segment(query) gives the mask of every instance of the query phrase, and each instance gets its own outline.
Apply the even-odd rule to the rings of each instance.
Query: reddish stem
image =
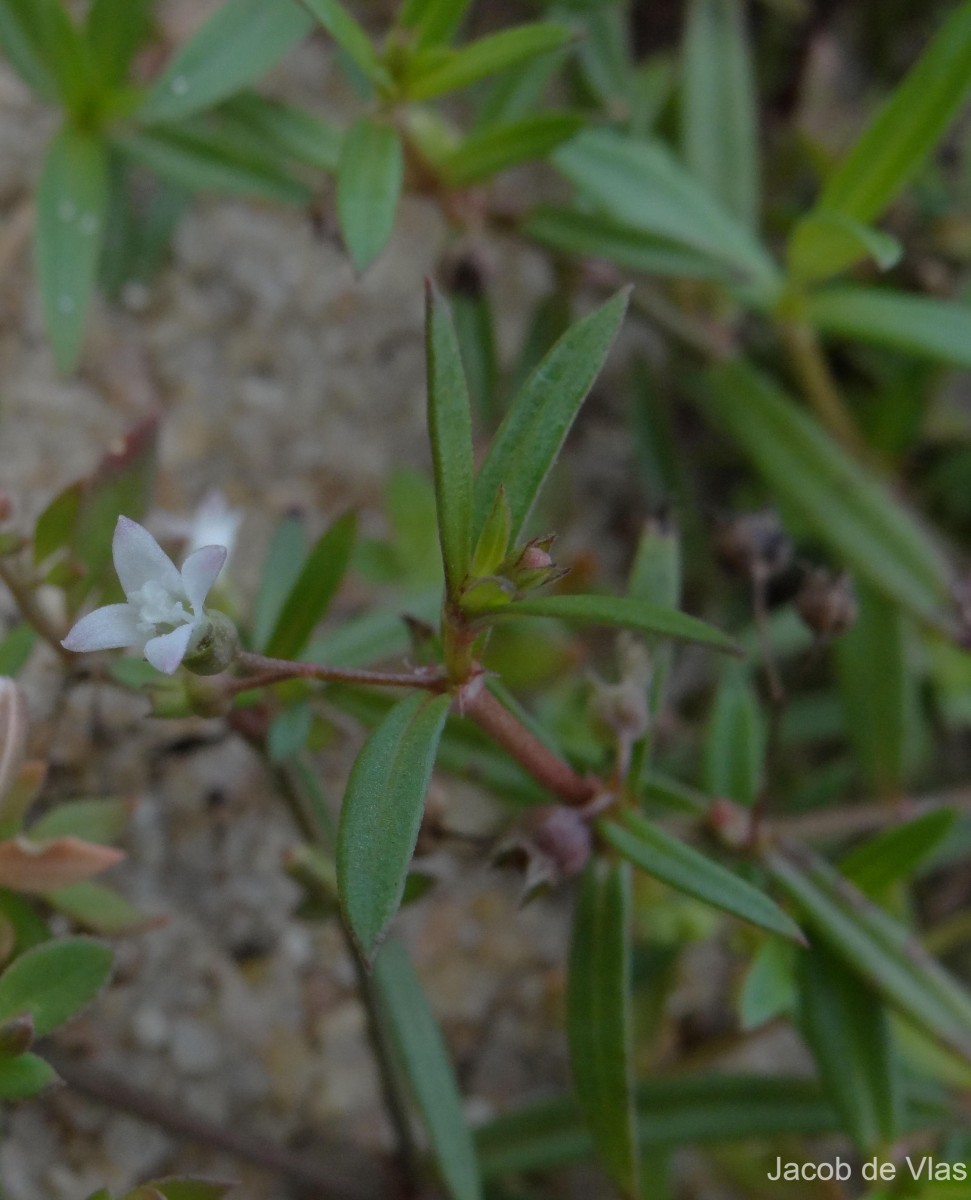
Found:
[[[412,687],[438,691],[443,690],[446,683],[445,675],[436,668],[422,668],[406,673],[385,672],[275,659],[244,651],[237,656],[238,664],[254,673],[227,684],[227,695],[236,695],[241,692],[297,678],[307,678],[330,682],[395,687]]]

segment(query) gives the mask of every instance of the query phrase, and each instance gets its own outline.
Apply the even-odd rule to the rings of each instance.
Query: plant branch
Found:
[[[873,457],[857,426],[845,407],[814,328],[802,321],[782,321],[779,326],[780,334],[807,399],[822,424],[845,449],[861,461],[870,461]]]
[[[61,644],[62,631],[58,630],[38,603],[36,598],[29,586],[7,562],[0,558],[0,578],[8,588],[23,618],[46,641],[65,662],[70,662],[73,656]]]
[[[67,1057],[45,1051],[45,1056],[71,1090],[90,1099],[164,1129],[181,1138],[222,1151],[287,1179],[315,1200],[383,1200],[398,1193],[400,1185],[390,1162],[377,1155],[354,1150],[343,1141],[332,1146],[326,1158],[300,1155],[247,1131],[222,1125],[189,1110],[180,1102],[172,1104],[151,1093],[101,1070]]]
[[[271,658],[243,650],[237,657],[237,664],[252,673],[226,685],[226,693],[231,696],[251,689],[299,678],[314,679],[326,682],[392,687],[411,687],[439,691],[444,689],[446,682],[445,674],[436,668],[420,668],[410,672],[395,673],[300,662]]]
[[[971,812],[971,789],[965,787],[914,798],[905,798],[902,802],[891,805],[884,803],[870,803],[790,817],[780,817],[767,823],[767,830],[773,837],[794,838],[809,841],[821,841],[877,831],[918,817],[926,813],[943,809]]]
[[[478,725],[517,761],[533,778],[568,804],[581,806],[589,802],[597,793],[599,786],[597,779],[581,776],[523,726],[519,719],[499,702],[484,686],[473,698],[464,700],[461,712]]]

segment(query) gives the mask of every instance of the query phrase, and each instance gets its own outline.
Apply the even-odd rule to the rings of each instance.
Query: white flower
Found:
[[[69,650],[83,652],[124,647],[138,647],[151,664],[166,674],[172,674],[207,629],[208,620],[202,606],[227,557],[226,546],[210,545],[197,549],[187,556],[180,572],[147,530],[126,516],[119,516],[113,538],[112,549],[115,568],[126,596],[126,603],[103,605],[78,621],[61,644]]]
[[[191,518],[180,517],[170,513],[160,513],[153,523],[163,537],[170,537],[184,541],[187,555],[197,549],[214,544],[227,547],[227,559],[232,553],[244,514],[241,510],[231,507],[224,493],[216,487],[207,493],[196,509]]]

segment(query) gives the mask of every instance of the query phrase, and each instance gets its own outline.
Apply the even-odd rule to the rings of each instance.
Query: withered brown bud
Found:
[[[810,571],[805,578],[796,598],[796,606],[803,621],[814,633],[823,638],[831,638],[839,636],[852,626],[858,615],[858,604],[850,579],[846,573],[835,575],[822,567]]]
[[[793,546],[776,513],[771,510],[762,510],[721,521],[716,529],[714,543],[719,560],[729,570],[746,578],[767,580],[781,573],[792,562]]]
[[[588,823],[577,809],[562,805],[540,807],[530,810],[498,847],[493,861],[498,865],[507,865],[524,872],[522,902],[526,903],[542,891],[551,889],[580,873],[588,862],[592,847],[592,836]]]

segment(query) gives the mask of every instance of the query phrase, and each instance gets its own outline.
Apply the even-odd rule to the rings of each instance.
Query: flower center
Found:
[[[136,617],[140,631],[145,633],[152,632],[160,625],[178,626],[193,620],[182,601],[178,600],[157,581],[150,580],[128,596],[128,603],[136,612]]]

